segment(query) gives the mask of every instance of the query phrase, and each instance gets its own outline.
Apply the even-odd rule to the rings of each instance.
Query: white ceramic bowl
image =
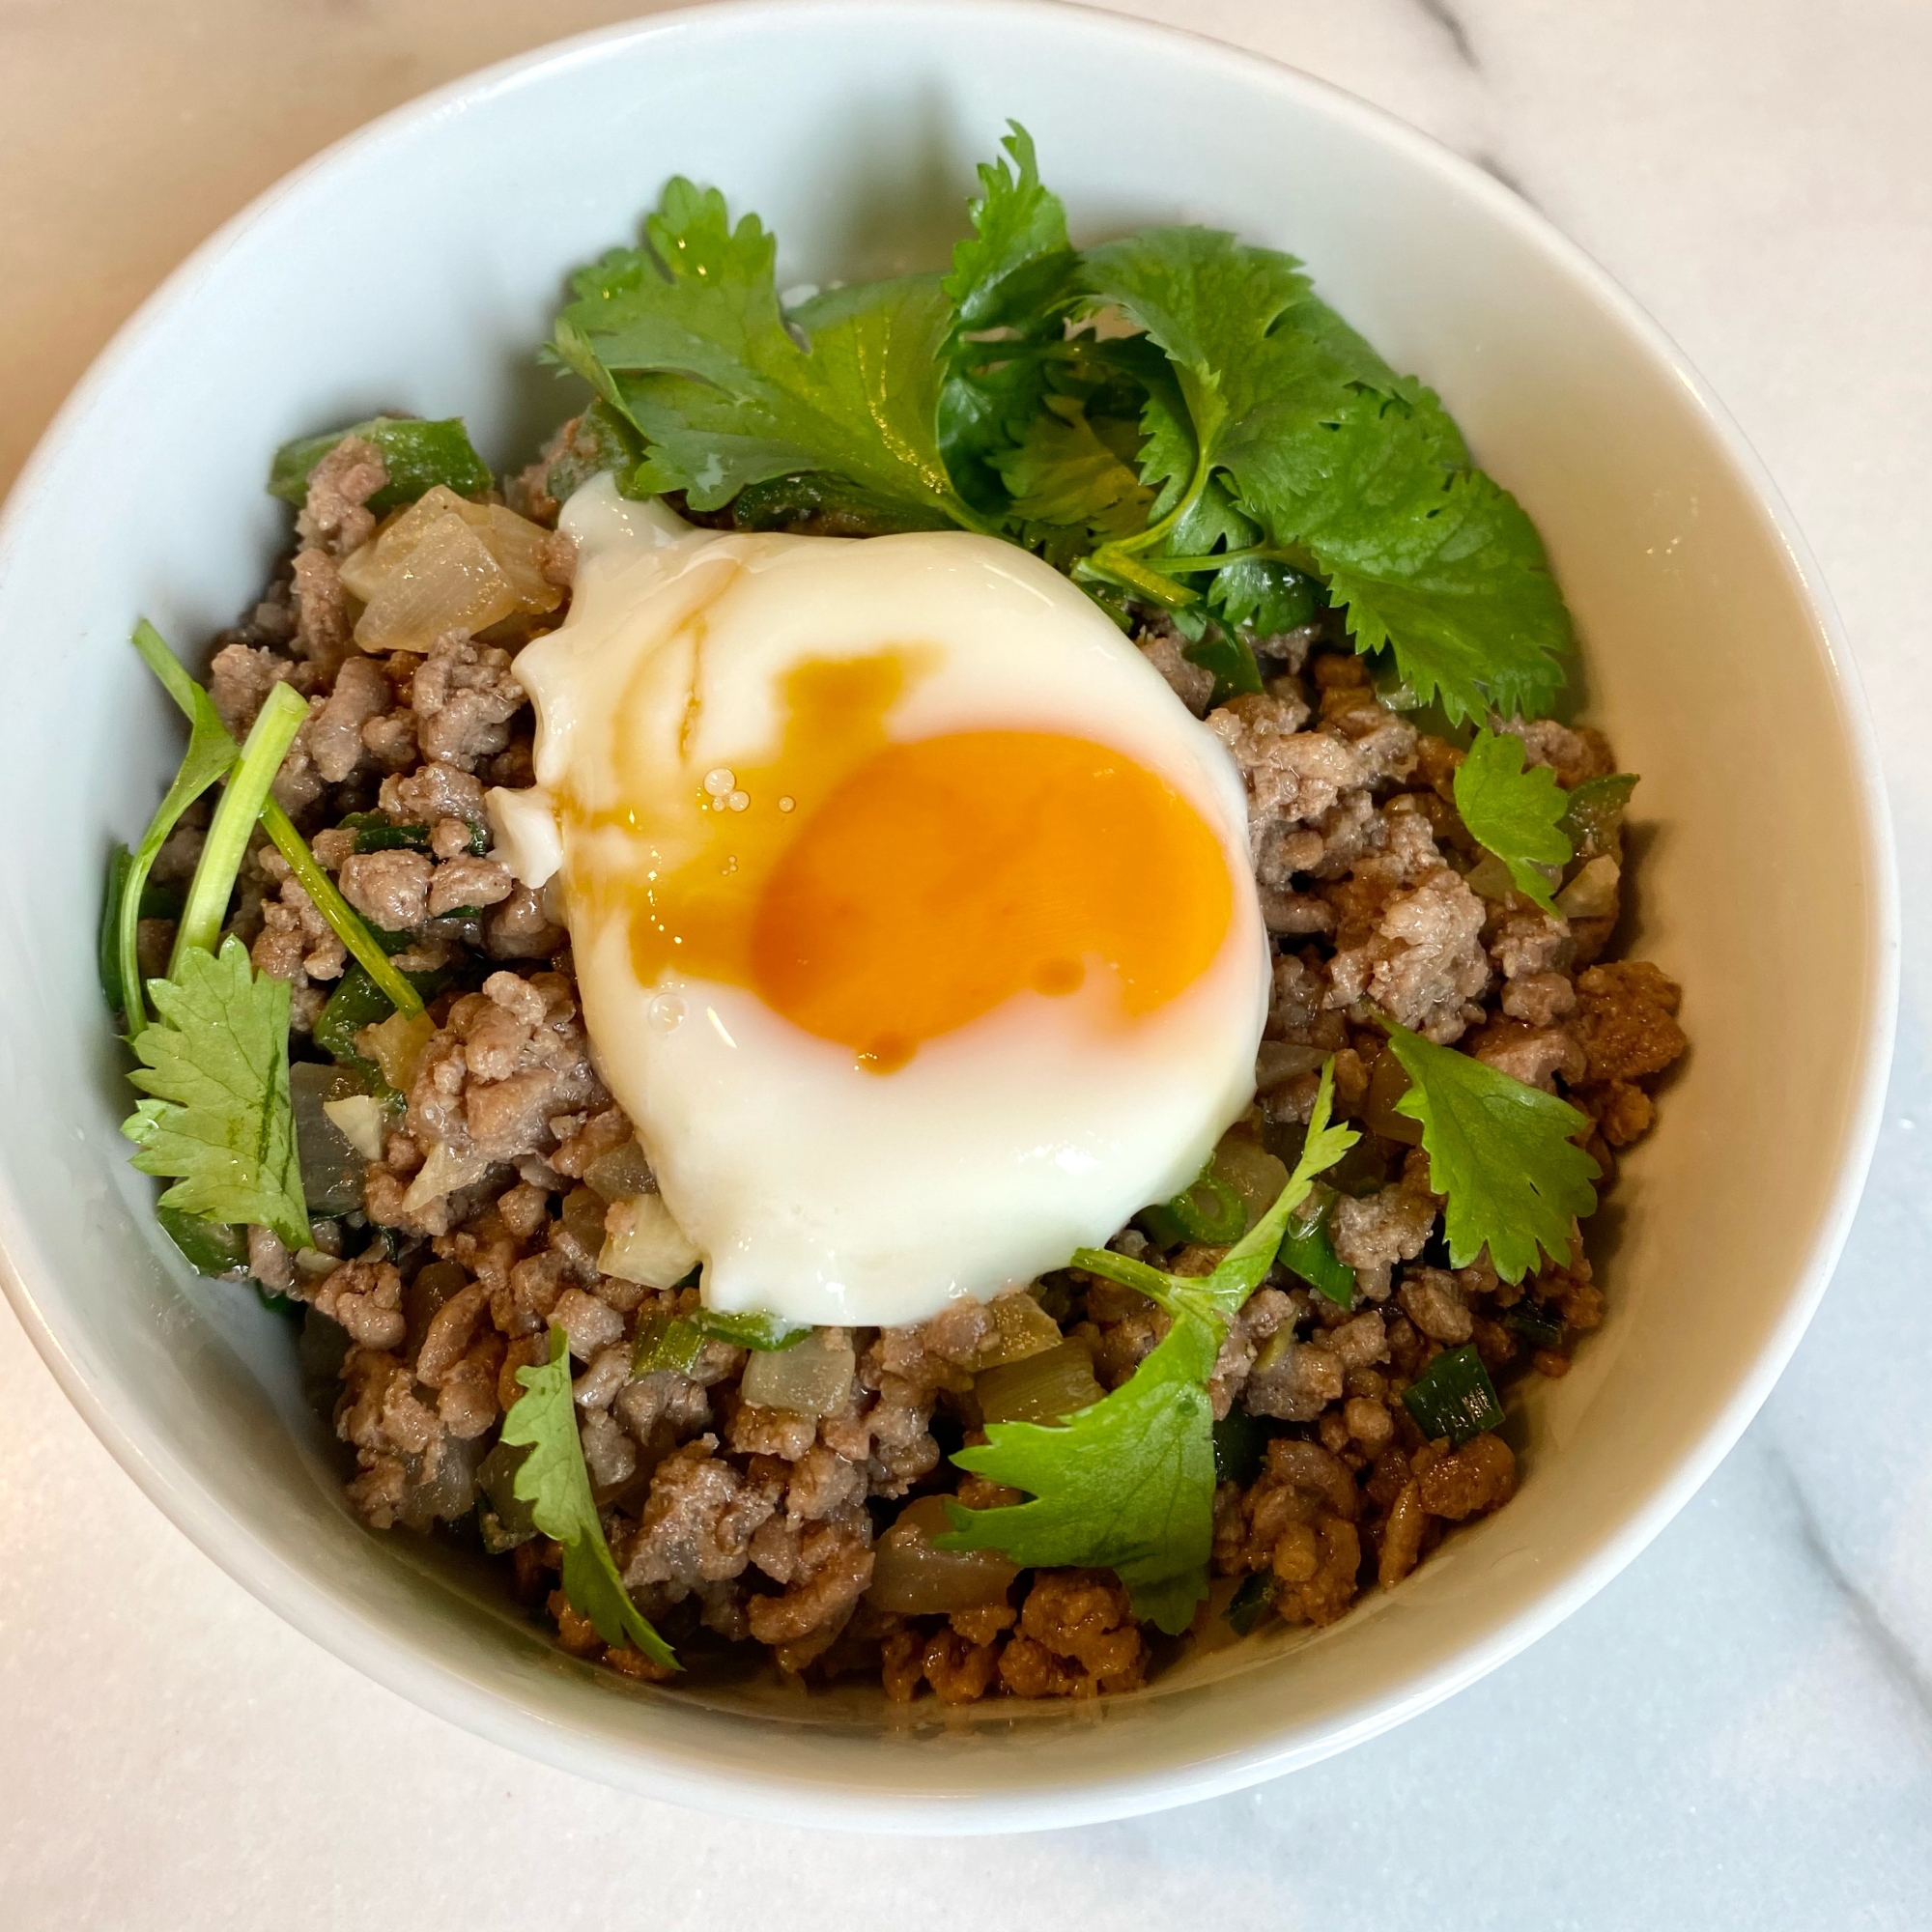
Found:
[[[1671,347],[1622,294],[1514,195],[1413,131],[1307,78],[1214,45],[1080,10],[942,3],[727,7],[658,18],[504,65],[385,119],[289,179],[200,250],[124,331],[71,399],[17,487],[0,539],[0,684],[12,751],[0,766],[0,817],[14,830],[0,882],[0,1237],[12,1301],[58,1378],[116,1457],[180,1526],[253,1593],[348,1662],[454,1721],[561,1766],[657,1796],[793,1821],[940,1832],[1036,1827],[1167,1806],[1305,1764],[1387,1727],[1493,1667],[1589,1597],[1657,1532],[1737,1437],[1794,1347],[1828,1279],[1866,1165],[1889,1050],[1894,946],[1889,858],[1874,756],[1838,629],[1799,540],[1749,452]],[[368,1535],[344,1508],[322,1429],[300,1401],[287,1330],[245,1289],[192,1281],[166,1255],[116,1128],[128,1104],[92,966],[103,851],[143,823],[177,753],[176,721],[125,642],[139,612],[192,651],[250,599],[287,527],[261,482],[276,442],[386,407],[466,415],[497,463],[520,462],[559,412],[554,381],[532,366],[566,269],[627,236],[671,171],[717,183],[777,228],[786,283],[940,263],[973,177],[1011,115],[1026,123],[1082,237],[1151,220],[1205,218],[1303,256],[1324,293],[1390,356],[1441,390],[1480,457],[1536,516],[1582,627],[1591,710],[1642,782],[1637,949],[1683,980],[1692,1051],[1598,1231],[1611,1317],[1567,1378],[1527,1396],[1525,1487],[1508,1510],[1459,1534],[1406,1584],[1311,1639],[1280,1630],[1194,1657],[1145,1692],[1095,1708],[887,1715],[876,1695],[697,1694],[635,1688],[558,1655],[482,1575],[404,1535]]]

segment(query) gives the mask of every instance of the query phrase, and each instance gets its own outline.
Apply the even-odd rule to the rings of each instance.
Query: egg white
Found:
[[[1267,995],[1267,945],[1249,870],[1243,789],[1223,747],[1179,704],[1159,675],[1079,590],[1039,559],[998,540],[952,530],[848,541],[694,530],[660,504],[628,504],[603,477],[570,498],[561,522],[580,549],[573,604],[565,625],[526,648],[516,667],[538,710],[535,791],[491,795],[499,847],[526,883],[540,884],[558,864],[586,1024],[603,1078],[636,1123],[669,1209],[703,1255],[706,1304],[817,1323],[898,1324],[923,1319],[959,1294],[987,1298],[1064,1264],[1076,1245],[1104,1242],[1138,1208],[1179,1191],[1249,1100]],[[634,758],[640,743],[686,797],[708,773],[769,759],[782,733],[781,679],[803,659],[852,657],[913,645],[928,664],[886,719],[893,741],[984,728],[1061,732],[1112,746],[1158,775],[1193,805],[1222,842],[1236,891],[1229,933],[1209,968],[1179,996],[1122,1029],[1113,974],[1094,971],[1071,997],[1020,992],[979,1020],[921,1045],[911,1064],[886,1076],[861,1070],[849,1046],[809,1036],[744,988],[668,970],[652,986],[638,983],[626,919],[572,898],[570,873],[597,834],[559,825],[549,797],[567,786],[582,809],[620,807],[619,735]],[[1144,917],[1162,919],[1161,880],[1149,878]]]

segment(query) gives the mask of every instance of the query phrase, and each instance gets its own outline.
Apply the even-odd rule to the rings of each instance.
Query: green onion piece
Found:
[[[1187,1240],[1207,1244],[1225,1244],[1238,1239],[1247,1228],[1246,1206],[1234,1188],[1209,1168],[1206,1168],[1189,1188],[1163,1206]]]
[[[1559,828],[1569,837],[1575,855],[1585,858],[1615,851],[1626,809],[1638,780],[1635,775],[1614,774],[1583,781],[1570,790],[1565,813]]]
[[[812,1332],[811,1324],[794,1324],[775,1316],[762,1313],[727,1314],[699,1308],[689,1320],[701,1335],[724,1341],[756,1352],[779,1352],[794,1347]]]
[[[1438,1355],[1404,1393],[1403,1402],[1427,1439],[1448,1438],[1456,1448],[1479,1434],[1498,1428],[1505,1419],[1494,1389],[1473,1345],[1465,1345]]]
[[[1245,1487],[1259,1475],[1270,1432],[1261,1420],[1237,1406],[1222,1420],[1211,1425],[1216,1483],[1233,1481]]]
[[[631,1370],[634,1378],[668,1369],[687,1376],[695,1364],[705,1338],[693,1321],[659,1314],[639,1322]]]
[[[137,928],[147,878],[157,854],[186,809],[229,770],[236,756],[236,746],[206,693],[188,676],[153,625],[142,618],[131,636],[133,646],[189,720],[191,740],[182,765],[133,854],[115,904],[116,938],[113,951],[119,980],[118,998],[129,1037],[142,1030],[147,1019],[137,959]]]
[[[1234,696],[1259,694],[1264,687],[1251,644],[1242,637],[1215,624],[1197,641],[1184,646],[1181,654],[1186,660],[1212,672],[1215,682],[1210,702],[1219,703]]]
[[[286,812],[272,798],[265,798],[260,810],[261,823],[302,887],[339,939],[397,1009],[412,1017],[423,1011],[422,1000],[406,976],[394,966],[371,930],[349,904],[316,860]]]
[[[1507,1311],[1502,1319],[1505,1325],[1539,1348],[1554,1348],[1561,1345],[1565,1332],[1565,1322],[1545,1305],[1526,1299]]]
[[[396,825],[380,813],[350,813],[341,822],[341,828],[355,833],[355,852],[359,855],[379,851],[401,849],[429,852],[431,827],[419,824]]]
[[[1276,1260],[1335,1304],[1346,1309],[1354,1305],[1355,1272],[1336,1255],[1326,1226],[1338,1198],[1336,1191],[1322,1182],[1315,1182],[1300,1213],[1290,1220]]]
[[[1245,1577],[1230,1600],[1224,1614],[1228,1622],[1237,1634],[1244,1636],[1250,1634],[1273,1603],[1275,1592],[1274,1578],[1269,1572],[1254,1572]]]
[[[166,1207],[156,1207],[156,1216],[166,1236],[199,1275],[216,1278],[233,1278],[247,1271],[246,1231],[240,1227],[213,1221]]]
[[[254,825],[269,801],[269,791],[297,731],[307,717],[307,702],[286,683],[277,683],[270,692],[234,766],[205,840],[178,930],[168,977],[177,979],[180,962],[188,950],[214,951]],[[124,905],[124,932],[128,922]]]
[[[1189,1237],[1166,1204],[1156,1204],[1144,1208],[1134,1216],[1134,1223],[1156,1248],[1172,1249],[1182,1245]]]
[[[312,1040],[339,1064],[357,1071],[374,1066],[355,1048],[355,1038],[365,1027],[382,1022],[395,1010],[394,1004],[358,963],[352,963],[328,997],[313,1027]]]
[[[473,449],[461,417],[432,421],[378,416],[333,432],[289,441],[275,452],[267,488],[271,494],[299,507],[305,502],[309,476],[316,465],[347,435],[357,435],[380,451],[387,473],[385,486],[369,499],[368,507],[379,517],[419,497],[439,483],[465,497],[477,497],[494,487],[495,476]]]

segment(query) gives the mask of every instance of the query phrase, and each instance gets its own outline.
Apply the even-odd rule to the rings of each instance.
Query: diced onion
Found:
[[[1265,1092],[1302,1074],[1320,1071],[1330,1055],[1327,1049],[1264,1039],[1258,1047],[1256,1068],[1257,1092]]]
[[[874,1569],[866,1601],[876,1610],[906,1615],[945,1614],[1003,1601],[1018,1568],[996,1550],[949,1551],[932,1548],[931,1538],[951,1528],[945,1497],[926,1495],[910,1503],[874,1546]]]
[[[1105,1392],[1094,1377],[1092,1352],[1083,1338],[1069,1338],[1050,1349],[1018,1361],[987,1370],[976,1378],[974,1390],[985,1422],[1021,1421],[1050,1424],[1101,1399]]]
[[[652,1171],[641,1146],[634,1139],[595,1158],[583,1169],[582,1181],[608,1204],[641,1196],[655,1185]]]
[[[1568,919],[1592,919],[1615,914],[1619,901],[1620,868],[1616,860],[1605,853],[1588,861],[1555,899],[1558,910]]]
[[[1420,1122],[1395,1111],[1397,1102],[1407,1093],[1411,1082],[1393,1050],[1385,1050],[1377,1061],[1364,1105],[1363,1120],[1371,1131],[1385,1138],[1409,1145],[1420,1145],[1424,1130]]]
[[[605,1217],[606,1237],[597,1263],[601,1272],[653,1289],[668,1289],[683,1280],[699,1259],[698,1251],[678,1226],[658,1193],[647,1193],[610,1207]]]
[[[399,1093],[407,1094],[412,1082],[418,1062],[436,1032],[435,1023],[425,1011],[412,1017],[396,1011],[384,1021],[361,1030],[355,1042],[357,1051],[377,1062],[385,1082]]]
[[[1232,1188],[1246,1209],[1246,1230],[1251,1230],[1269,1209],[1288,1183],[1289,1170],[1286,1164],[1245,1134],[1230,1134],[1219,1144],[1211,1163],[1213,1173]]]
[[[1059,1325],[1028,1292],[1018,1292],[1001,1295],[986,1306],[996,1327],[968,1365],[977,1371],[1020,1361],[1058,1346],[1062,1339]]]
[[[361,1157],[368,1161],[381,1160],[384,1151],[385,1136],[390,1118],[389,1110],[372,1095],[358,1094],[322,1103],[322,1111]]]
[[[474,634],[520,612],[541,614],[556,609],[562,594],[543,577],[542,565],[549,539],[545,530],[501,506],[473,503],[438,485],[384,526],[374,538],[342,562],[344,585],[365,605],[355,630],[355,642],[369,651],[424,650],[454,627]]]
[[[753,1353],[742,1378],[741,1390],[746,1403],[810,1416],[833,1415],[845,1406],[856,1366],[856,1355],[849,1342],[830,1340],[832,1331],[819,1329],[786,1349]]]
[[[438,1142],[432,1148],[421,1168],[414,1177],[403,1202],[405,1211],[413,1213],[434,1202],[483,1178],[491,1166],[490,1157],[475,1151],[458,1152],[447,1143]]]

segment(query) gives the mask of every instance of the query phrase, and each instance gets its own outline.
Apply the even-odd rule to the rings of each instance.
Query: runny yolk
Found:
[[[1192,985],[1220,951],[1235,913],[1230,863],[1216,836],[1191,804],[1131,756],[1087,740],[1047,731],[986,729],[891,743],[884,718],[918,665],[918,652],[884,652],[861,659],[807,662],[786,679],[787,721],[780,752],[767,767],[734,769],[724,810],[716,791],[691,801],[698,843],[681,863],[632,874],[632,951],[639,983],[650,986],[667,967],[751,987],[768,1007],[813,1036],[851,1046],[863,1066],[883,1074],[908,1063],[921,1044],[955,1031],[1023,991],[1062,997],[1077,991],[1095,968],[1112,977],[1125,1022],[1152,1012]]]

